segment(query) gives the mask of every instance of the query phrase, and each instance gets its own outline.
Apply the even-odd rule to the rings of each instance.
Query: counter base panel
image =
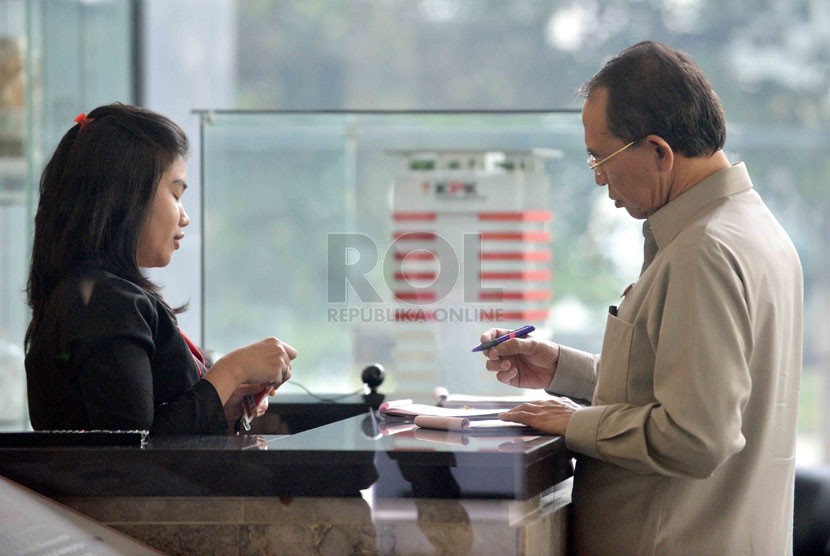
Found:
[[[373,500],[371,491],[358,498],[186,497],[60,497],[58,501],[165,553],[186,555],[219,554],[244,556],[257,554],[307,555],[332,555],[353,554],[401,556],[428,554],[459,554],[526,556],[538,554],[565,555],[570,481],[566,481],[548,494],[521,501],[497,500],[441,500],[435,499]]]

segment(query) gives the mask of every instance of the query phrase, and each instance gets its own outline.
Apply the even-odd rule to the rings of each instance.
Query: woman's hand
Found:
[[[213,368],[219,365],[228,365],[236,371],[239,383],[256,383],[280,385],[291,378],[292,362],[297,356],[297,351],[289,345],[275,338],[271,337],[232,351],[217,361]]]
[[[496,378],[501,382],[515,387],[539,389],[543,389],[548,386],[553,378],[558,362],[560,350],[560,345],[529,338],[513,338],[482,352],[487,359],[486,368],[490,371],[496,373]],[[482,334],[480,340],[482,344],[511,331],[504,329],[490,329]]]
[[[261,389],[265,384],[273,391],[292,377],[292,362],[297,356],[297,350],[276,338],[270,337],[233,351],[216,361],[205,378],[214,385],[224,406],[228,404],[240,385],[251,384]]]
[[[275,394],[277,387],[272,385],[254,384],[245,384],[239,386],[231,395],[228,400],[224,405],[226,417],[232,423],[239,419],[243,414],[243,400],[249,394],[255,397],[265,392],[255,409],[255,416],[258,417],[266,413],[269,406],[269,397]]]

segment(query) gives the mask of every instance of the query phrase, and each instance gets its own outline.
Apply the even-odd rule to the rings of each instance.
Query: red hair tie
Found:
[[[74,121],[80,126],[79,133],[90,123],[96,118],[88,118],[85,112],[83,112],[74,118]]]

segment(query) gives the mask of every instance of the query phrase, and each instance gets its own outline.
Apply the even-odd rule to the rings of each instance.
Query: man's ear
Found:
[[[670,145],[661,137],[657,135],[648,135],[645,139],[647,142],[653,153],[656,164],[659,171],[670,171],[673,167],[675,160],[675,155]]]

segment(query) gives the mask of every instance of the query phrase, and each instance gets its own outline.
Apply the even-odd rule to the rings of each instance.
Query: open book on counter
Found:
[[[380,414],[385,417],[396,417],[413,418],[419,416],[446,417],[458,417],[470,419],[493,419],[506,409],[463,407],[455,407],[451,408],[425,404],[415,403],[410,399],[402,399],[382,403],[379,407]]]
[[[498,418],[499,414],[521,403],[550,397],[543,392],[544,396],[483,396],[451,395],[444,389],[439,387],[434,390],[437,405],[415,403],[410,399],[395,400],[382,403],[378,409],[383,418],[398,418],[412,420],[420,427],[444,430],[465,431],[473,429],[479,430],[513,428],[528,430],[533,430],[522,424],[503,421]]]
[[[526,402],[544,400],[552,397],[543,390],[534,390],[524,394],[492,396],[460,394],[452,394],[446,388],[438,386],[433,390],[433,394],[439,406],[447,408],[461,408],[494,409],[507,410],[519,404]]]

